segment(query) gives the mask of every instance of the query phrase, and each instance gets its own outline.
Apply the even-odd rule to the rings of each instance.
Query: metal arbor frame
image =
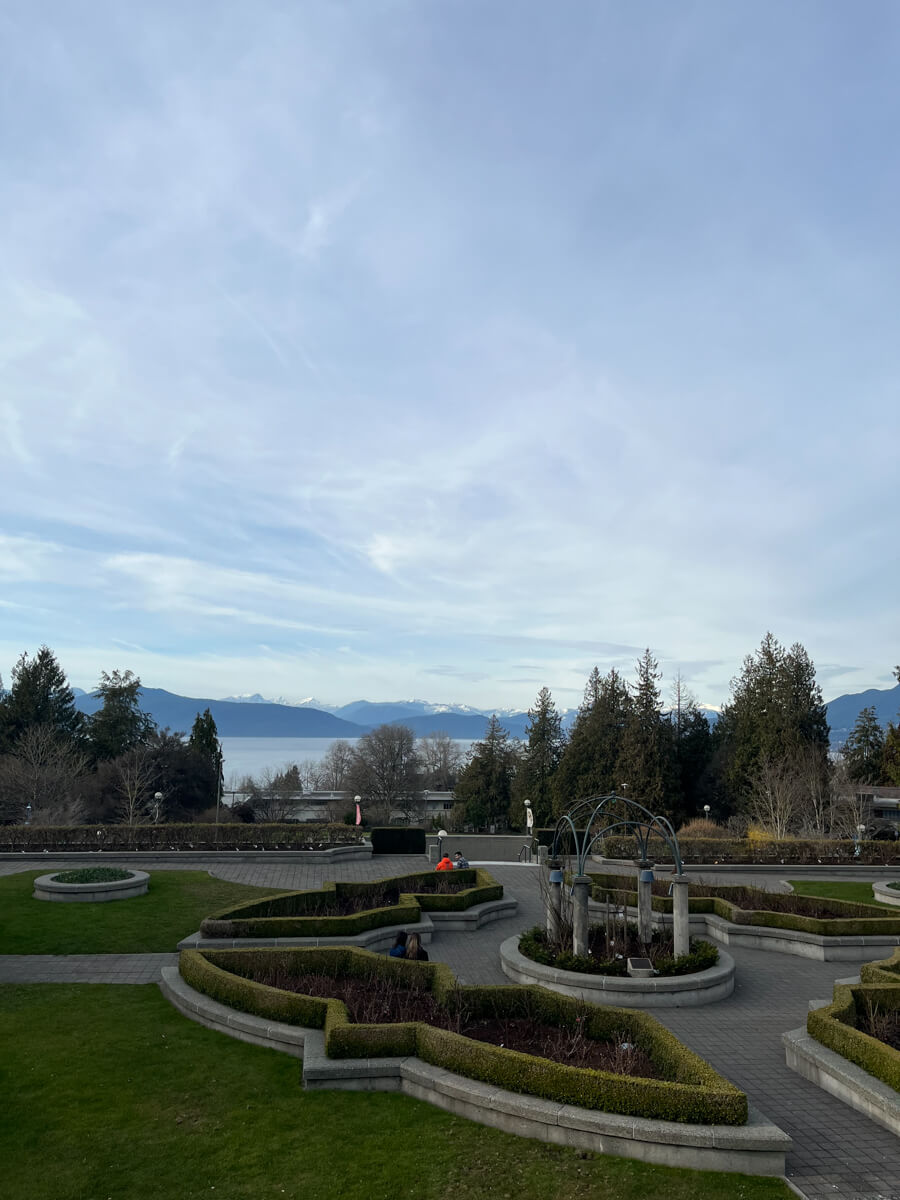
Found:
[[[654,832],[664,840],[672,852],[677,874],[682,876],[683,868],[677,837],[671,824],[667,818],[653,813],[635,800],[613,793],[602,796],[595,796],[579,801],[565,814],[559,818],[555,830],[551,853],[554,858],[561,848],[560,839],[570,832],[574,843],[578,874],[583,876],[588,858],[595,844],[613,830],[624,829],[635,835],[640,853],[640,861],[647,862],[649,839]],[[596,823],[610,817],[615,818],[597,829]],[[579,835],[579,825],[583,828]]]

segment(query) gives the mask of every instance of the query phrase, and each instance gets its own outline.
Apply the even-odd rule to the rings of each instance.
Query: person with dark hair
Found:
[[[470,864],[461,851],[457,850],[455,854],[454,861],[454,869],[464,869],[469,868]]]
[[[420,935],[414,932],[408,935],[405,955],[406,959],[421,961],[428,961],[429,957],[427,952],[421,944]]]
[[[408,938],[407,931],[401,929],[396,935],[394,943],[388,952],[390,957],[395,957],[402,958],[406,956]]]

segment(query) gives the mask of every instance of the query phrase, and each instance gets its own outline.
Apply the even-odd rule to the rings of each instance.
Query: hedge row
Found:
[[[226,824],[168,823],[132,826],[122,824],[83,826],[0,826],[0,852],[59,851],[145,851],[301,849],[305,846],[327,845],[331,846],[361,844],[359,830],[345,825],[319,824],[248,824],[230,822]]]
[[[202,936],[213,938],[259,938],[352,936],[378,927],[418,923],[421,911],[464,911],[476,904],[502,898],[503,888],[482,868],[456,870],[450,878],[463,885],[456,893],[417,893],[415,889],[436,878],[433,871],[369,881],[327,883],[320,889],[283,893],[229,908],[204,919],[201,925]],[[399,892],[398,904],[384,906],[376,903],[373,908],[345,916],[320,915],[316,911],[336,899],[373,895],[373,900],[384,895],[385,891]]]
[[[898,948],[886,959],[864,964],[860,967],[860,976],[862,984],[875,984],[900,986],[900,948]]]
[[[877,1004],[883,1011],[900,1012],[900,985],[882,986],[867,984],[851,986],[835,984],[832,1005],[809,1012],[807,1019],[807,1030],[814,1039],[853,1063],[896,1090],[900,1092],[900,1051],[856,1028],[856,1022],[866,1003]]]
[[[275,1016],[292,1024],[324,1026],[327,1055],[337,1058],[417,1055],[433,1065],[516,1092],[609,1112],[690,1123],[741,1125],[747,1121],[747,1096],[681,1043],[650,1014],[590,1005],[535,987],[460,987],[447,965],[394,960],[354,948],[312,949],[288,950],[184,951],[180,971],[190,985],[233,1007],[268,1018]],[[669,1080],[646,1079],[568,1066],[473,1039],[419,1022],[386,1025],[356,1025],[350,1022],[343,1002],[305,998],[254,982],[245,976],[263,964],[288,969],[322,969],[334,974],[398,973],[428,986],[437,1001],[451,1009],[463,999],[475,1015],[503,1013],[514,1017],[527,1009],[548,1024],[558,1024],[586,1016],[588,1036],[607,1039],[626,1028]],[[231,972],[233,981],[222,981]]]
[[[891,841],[866,841],[859,844],[859,856],[855,856],[856,844],[849,840],[790,840],[766,842],[743,839],[712,839],[687,838],[678,840],[682,862],[712,864],[742,863],[761,864],[833,864],[884,865],[900,862],[900,843]],[[610,837],[603,840],[602,852],[605,857],[617,859],[635,859],[636,845],[634,838]],[[661,839],[649,842],[649,854],[652,861],[672,863],[673,859],[670,849]]]
[[[876,906],[828,899],[829,906],[849,912],[846,918],[819,918],[798,914],[742,909],[727,898],[727,894],[742,889],[723,887],[716,889],[717,895],[710,897],[689,897],[689,911],[696,914],[711,913],[738,925],[784,929],[810,933],[821,936],[900,935],[900,916],[881,916],[884,910]],[[603,901],[609,894],[633,907],[637,905],[637,892],[623,888],[610,881],[623,878],[609,875],[591,875],[593,899]],[[672,913],[673,902],[669,897],[652,896],[652,906],[655,911]],[[798,907],[812,907],[821,902],[821,898],[796,896]],[[879,915],[867,916],[867,912]]]

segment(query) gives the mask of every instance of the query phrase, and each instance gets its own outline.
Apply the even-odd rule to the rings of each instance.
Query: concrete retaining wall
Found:
[[[900,943],[900,935],[826,936],[794,930],[735,924],[713,914],[691,913],[690,918],[690,937],[710,937],[724,944],[788,954],[823,961],[862,962],[885,956]],[[673,914],[654,912],[652,920],[654,929],[672,929]],[[590,909],[593,920],[599,921],[606,906],[591,902]],[[637,909],[628,908],[629,920],[636,920]]]
[[[415,1057],[374,1059],[327,1059],[322,1032],[274,1023],[236,1013],[190,988],[173,967],[163,968],[161,987],[165,995],[185,1016],[233,1037],[278,1049],[303,1058],[303,1083],[306,1088],[399,1091],[476,1122],[547,1142],[671,1166],[783,1177],[785,1156],[791,1145],[790,1137],[752,1108],[746,1126],[702,1126],[610,1114],[510,1092],[433,1066]]]
[[[900,1136],[900,1095],[891,1087],[812,1038],[804,1027],[782,1034],[787,1066],[810,1081],[895,1134]]]
[[[102,881],[78,884],[58,882],[53,878],[54,872],[39,877],[34,880],[33,898],[48,901],[66,903],[82,903],[87,902],[98,903],[125,900],[146,894],[148,889],[149,875],[142,871],[132,870],[129,878],[120,880]]]
[[[500,944],[501,969],[512,982],[523,984],[538,984],[560,993],[594,1004],[640,1008],[692,1007],[713,1003],[730,995],[734,988],[735,965],[733,959],[722,950],[718,965],[692,975],[669,977],[636,978],[593,975],[563,970],[535,962],[520,953],[518,947],[519,935],[514,935]]]
[[[148,851],[60,851],[0,852],[0,863],[62,863],[67,868],[80,865],[99,865],[138,864],[151,868],[162,863],[172,865],[174,861],[180,866],[202,865],[209,866],[225,863],[243,862],[250,863],[332,863],[349,859],[369,860],[372,856],[371,843],[367,842],[317,851],[245,850],[229,850],[209,851],[172,849]]]
[[[900,906],[900,890],[887,886],[891,882],[897,882],[892,880],[883,882],[873,882],[872,886],[874,899],[880,902],[893,905]]]

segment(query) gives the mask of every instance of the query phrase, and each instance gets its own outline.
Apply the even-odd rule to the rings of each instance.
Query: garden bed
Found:
[[[191,987],[230,1007],[269,1020],[323,1029],[328,1058],[368,1058],[415,1055],[434,1065],[518,1092],[587,1108],[686,1123],[743,1124],[747,1118],[747,1098],[647,1014],[582,1004],[537,987],[460,987],[446,964],[393,960],[351,948],[337,949],[182,951],[179,972]],[[628,1044],[646,1053],[660,1077],[648,1078],[573,1066],[472,1038],[459,1029],[479,1023],[532,1021],[570,1036],[579,1024],[578,1038],[608,1044],[626,1030]],[[378,977],[425,994],[448,1015],[441,1027],[422,1019],[354,1023],[344,1002],[338,998],[311,996],[261,981],[299,979],[311,974],[362,980],[371,991]]]
[[[893,1132],[900,1135],[900,985],[896,982],[882,983],[884,976],[896,980],[894,972],[884,970],[884,964],[871,964],[880,978],[875,982],[863,982],[858,985],[835,984],[832,1003],[812,1010],[808,1015],[806,1029],[793,1030],[783,1036],[787,1066]]]
[[[200,938],[210,940],[312,938],[351,936],[386,926],[416,925],[422,912],[437,913],[464,912],[474,906],[503,898],[503,888],[485,870],[471,868],[438,875],[432,871],[365,882],[330,882],[320,889],[290,892],[235,907],[206,918],[201,925]]]
[[[636,925],[618,926],[610,939],[605,925],[591,925],[588,934],[588,956],[576,956],[570,951],[552,943],[546,931],[540,925],[522,934],[519,941],[519,950],[526,957],[538,963],[571,972],[622,977],[627,976],[627,961],[629,957],[649,958],[657,975],[667,977],[691,974],[716,966],[719,956],[719,950],[706,941],[693,941],[690,954],[675,958],[673,937],[665,930],[654,930],[649,943],[640,942]]]
[[[81,871],[72,871],[43,875],[36,878],[33,885],[33,899],[65,903],[80,902],[98,903],[125,900],[144,895],[148,892],[149,874],[141,871],[128,871],[110,868],[94,868]]]

